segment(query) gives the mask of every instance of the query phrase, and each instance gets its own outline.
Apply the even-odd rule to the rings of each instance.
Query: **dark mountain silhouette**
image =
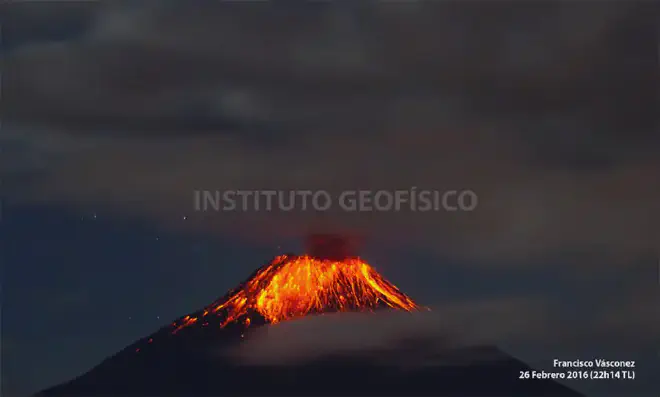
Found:
[[[532,371],[530,367],[493,347],[483,346],[432,350],[424,340],[408,340],[390,348],[356,353],[327,355],[301,364],[275,365],[243,365],[221,351],[248,342],[256,329],[297,317],[340,311],[371,311],[389,309],[416,311],[422,308],[379,275],[372,267],[357,258],[335,259],[282,255],[259,269],[244,283],[207,307],[184,317],[127,347],[78,378],[40,392],[38,396],[127,396],[318,395],[346,395],[509,396],[579,396],[582,395],[550,380],[519,380],[520,371]]]

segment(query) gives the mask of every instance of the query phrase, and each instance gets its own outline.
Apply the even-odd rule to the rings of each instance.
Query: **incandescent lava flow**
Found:
[[[335,236],[315,235],[309,240],[316,255],[281,255],[255,272],[251,278],[222,298],[209,305],[198,315],[187,316],[173,324],[173,334],[194,324],[208,325],[207,317],[212,316],[220,316],[220,327],[223,328],[229,324],[239,323],[247,327],[254,322],[256,315],[263,322],[274,324],[312,314],[320,314],[330,312],[361,311],[373,311],[380,308],[389,308],[407,311],[416,311],[420,308],[414,301],[377,273],[375,269],[358,257],[349,255],[345,242]]]

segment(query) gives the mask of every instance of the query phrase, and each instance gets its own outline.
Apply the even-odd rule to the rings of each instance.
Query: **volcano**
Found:
[[[219,315],[222,319],[219,326],[223,328],[229,324],[239,322],[248,327],[256,320],[273,324],[311,314],[320,314],[329,312],[371,310],[387,307],[409,311],[418,310],[418,305],[394,286],[379,275],[371,266],[357,258],[346,258],[342,261],[305,256],[283,255],[277,257],[269,264],[261,268],[247,281],[227,296],[215,302],[198,314],[185,317],[174,325],[174,333],[206,319],[210,315]]]
[[[234,395],[334,395],[523,396],[577,396],[581,394],[548,380],[518,380],[520,372],[531,368],[493,347],[474,347],[447,349],[439,354],[443,365],[403,366],[393,365],[391,360],[374,359],[379,355],[337,353],[315,358],[303,363],[280,365],[246,365],[229,356],[215,353],[250,343],[250,337],[255,330],[306,317],[336,312],[371,312],[386,310],[411,312],[426,310],[384,278],[369,264],[346,251],[345,245],[323,238],[324,244],[317,245],[313,255],[279,255],[257,270],[241,285],[202,309],[181,318],[129,346],[76,379],[40,392],[40,396],[207,396]],[[389,355],[402,359],[413,351],[424,351],[423,341],[398,345]],[[490,358],[481,362],[446,365],[447,358],[474,357],[476,353]]]

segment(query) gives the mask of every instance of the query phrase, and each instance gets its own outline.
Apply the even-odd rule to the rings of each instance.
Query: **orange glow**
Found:
[[[215,302],[204,310],[201,317],[213,314],[222,316],[221,328],[235,322],[242,322],[247,328],[255,320],[250,319],[251,313],[258,313],[269,323],[273,324],[315,313],[350,311],[372,311],[380,307],[386,307],[408,311],[418,310],[420,306],[377,273],[370,265],[358,258],[352,258],[341,261],[316,259],[308,256],[289,256],[283,255],[277,257],[269,264],[263,267],[239,289],[235,290],[222,300]],[[197,322],[197,317],[187,316],[174,324],[174,333]]]

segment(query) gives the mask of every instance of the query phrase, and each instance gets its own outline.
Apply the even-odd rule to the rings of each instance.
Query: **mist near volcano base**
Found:
[[[252,330],[240,345],[226,350],[220,350],[213,352],[245,365],[283,365],[303,363],[319,358],[341,355],[367,357],[374,354],[380,364],[404,364],[410,361],[400,355],[405,350],[417,364],[424,364],[435,353],[466,346],[491,345],[509,339],[524,338],[532,335],[537,336],[544,326],[532,316],[526,317],[527,325],[517,318],[515,306],[492,304],[450,306],[431,311],[408,312],[402,311],[357,312],[329,313],[302,318]],[[465,356],[461,356],[461,361],[469,364]],[[474,358],[484,360],[482,356]]]
[[[565,313],[551,303],[532,299],[499,299],[493,298],[463,302],[447,302],[429,305],[431,310],[414,312],[394,311],[325,313],[252,329],[240,344],[231,348],[211,349],[208,353],[244,365],[285,365],[298,364],[334,356],[373,357],[375,363],[396,365],[457,364],[447,352],[457,348],[479,346],[495,346],[528,362],[535,362],[542,366],[549,365],[548,357],[591,356],[634,357],[641,351],[645,351],[660,330],[657,320],[641,323],[630,317],[614,325],[613,320],[622,316],[588,316],[568,322],[564,321]],[[460,364],[470,364],[471,360],[482,362],[488,359],[479,350],[461,354]]]

